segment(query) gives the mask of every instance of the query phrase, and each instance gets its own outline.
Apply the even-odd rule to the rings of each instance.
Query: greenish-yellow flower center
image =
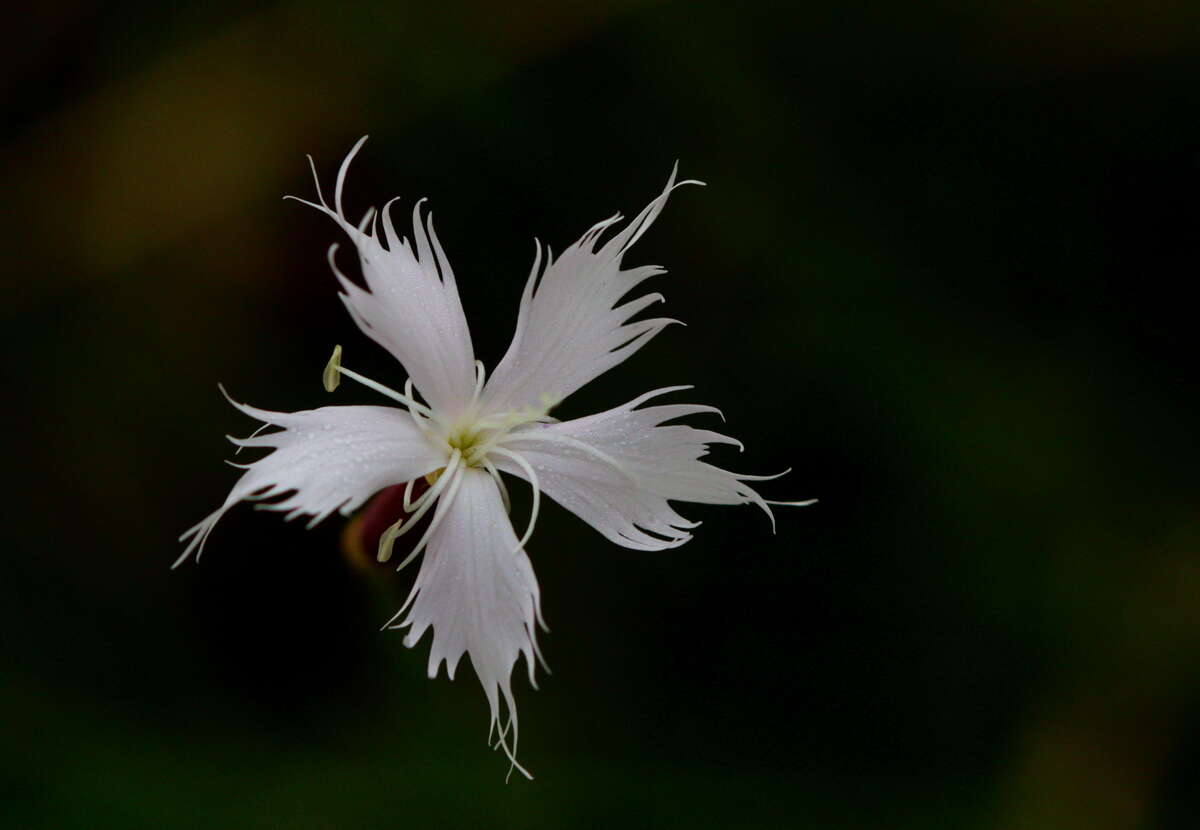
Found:
[[[481,430],[472,425],[464,427],[460,427],[450,432],[446,439],[447,445],[452,449],[459,449],[465,457],[470,450],[480,443],[480,438]]]
[[[487,465],[488,454],[494,450],[517,429],[533,423],[547,420],[546,410],[527,407],[520,411],[481,417],[466,417],[445,431],[442,439],[451,455],[456,451],[461,455],[461,464],[471,467],[483,467]]]

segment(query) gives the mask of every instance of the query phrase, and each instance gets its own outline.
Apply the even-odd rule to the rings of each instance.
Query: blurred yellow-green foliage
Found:
[[[1200,180],[1200,5],[1191,2],[973,1],[928,3],[480,2],[88,3],[59,0],[18,17],[5,45],[0,186],[6,198],[2,368],[6,488],[0,592],[1,826],[16,828],[940,828],[1002,830],[1193,828],[1200,824],[1200,534],[1194,305]],[[368,375],[401,383],[398,369],[345,318],[323,256],[336,229],[281,195],[311,193],[305,152],[327,178],[362,133],[372,134],[347,190],[355,211],[395,195],[431,198],[482,358],[492,366],[507,342],[536,235],[559,250],[601,217],[636,210],[660,187],[674,161],[710,187],[680,191],[629,261],[664,263],[669,314],[686,321],[562,407],[569,417],[672,383],[695,383],[695,399],[721,406],[747,452],[717,459],[741,471],[794,473],[764,487],[775,498],[821,497],[820,506],[782,514],[775,537],[751,509],[683,508],[705,525],[686,548],[652,555],[615,548],[560,508],[549,510],[530,546],[552,632],[543,642],[553,672],[535,693],[518,679],[523,759],[538,779],[504,784],[504,759],[486,749],[486,707],[474,678],[425,680],[423,654],[378,631],[411,576],[365,576],[339,554],[336,519],[313,531],[241,508],[218,528],[202,564],[171,573],[177,534],[218,504],[233,480],[224,435],[254,428],[219,398],[217,381],[256,405],[287,410],[327,403],[319,375],[334,342]],[[339,401],[371,401],[364,389],[341,389]]]

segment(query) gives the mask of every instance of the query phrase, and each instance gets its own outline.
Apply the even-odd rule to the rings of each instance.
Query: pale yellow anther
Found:
[[[377,557],[378,562],[383,563],[387,562],[390,558],[395,540],[399,534],[400,525],[404,522],[403,516],[399,521],[388,527],[381,536],[378,544]]]
[[[431,487],[436,484],[439,479],[446,469],[443,467],[425,475],[424,477],[426,481]]]
[[[331,393],[336,389],[340,382],[341,374],[341,362],[342,348],[340,345],[336,345],[331,357],[323,371],[322,380],[325,391]]]

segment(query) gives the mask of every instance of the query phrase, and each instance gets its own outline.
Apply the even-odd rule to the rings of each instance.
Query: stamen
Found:
[[[532,421],[543,416],[540,412],[529,407],[519,410],[500,413],[478,419],[473,424],[478,429],[484,429],[509,430],[515,426]]]
[[[437,508],[426,531],[412,551],[397,567],[397,571],[401,570],[415,559],[423,550],[428,543],[432,535],[446,515],[454,499],[461,484],[464,474],[462,470],[456,468],[453,473],[449,488],[444,498],[439,499]],[[451,477],[443,476],[443,482]]]
[[[517,433],[508,433],[495,443],[502,443],[509,440],[519,440],[540,441],[560,444],[572,447],[605,463],[612,467],[632,484],[637,484],[635,477],[615,459],[606,453],[572,437],[559,434],[548,434],[544,431],[525,431]]]
[[[326,392],[330,393],[334,392],[340,383],[340,376],[342,348],[340,345],[335,345],[332,355],[323,372],[322,379],[323,385]]]
[[[416,509],[411,515],[402,518],[385,530],[380,538],[377,556],[379,563],[387,562],[390,558],[395,540],[409,531],[437,500],[439,495],[446,487],[449,480],[448,475],[443,475],[436,484],[415,501]],[[451,477],[456,471],[461,460],[461,453],[455,449],[445,469]]]
[[[370,388],[407,406],[412,411],[418,411],[427,416],[432,414],[431,410],[409,397],[339,365],[335,366],[332,360],[326,370],[327,372],[331,367],[338,373],[351,378]]]
[[[485,455],[482,461],[482,465],[496,483],[500,492],[505,512],[510,514],[511,510],[511,502],[507,488],[497,469]]]
[[[404,492],[402,505],[403,509],[406,513],[410,513],[414,511],[416,504],[416,502],[411,501],[412,488],[415,483],[415,479],[407,482]],[[418,503],[421,498],[418,498]]]
[[[496,454],[509,458],[522,467],[528,477],[532,490],[532,502],[530,519],[526,530],[511,553],[515,554],[523,549],[533,533],[540,506],[540,490],[538,478],[533,468],[524,457],[518,453],[498,447],[492,450]]]
[[[473,425],[476,430],[491,430],[492,434],[485,440],[471,447],[467,463],[473,465],[482,465],[489,452],[499,445],[517,428],[529,424],[556,420],[547,415],[544,410],[538,410],[527,406],[523,410],[496,415],[476,420]]]
[[[409,517],[405,516],[400,518],[394,523],[388,527],[380,537],[377,550],[377,561],[383,563],[390,559],[395,539],[398,534],[398,530],[403,523],[404,525]]]
[[[474,390],[469,409],[473,411],[479,400],[485,381],[485,368],[482,361],[476,359],[475,363],[476,375],[476,381]]]
[[[415,409],[410,408],[409,411],[415,423],[419,430],[428,435],[430,434],[430,429],[428,425],[430,418],[422,418]],[[412,400],[416,400],[413,380],[410,376],[406,381],[405,386],[405,395]]]

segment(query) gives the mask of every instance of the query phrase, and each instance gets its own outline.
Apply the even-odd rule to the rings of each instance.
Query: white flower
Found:
[[[344,293],[338,295],[363,332],[389,351],[409,374],[402,393],[342,367],[339,346],[325,371],[325,387],[332,392],[342,375],[359,381],[403,406],[335,406],[284,414],[230,402],[264,425],[248,439],[230,439],[236,446],[274,450],[247,466],[222,506],[180,537],[190,541],[175,566],[201,551],[216,522],[235,504],[248,500],[292,518],[310,515],[309,528],[337,511],[347,516],[384,487],[409,482],[405,507],[412,514],[389,528],[380,540],[378,558],[387,562],[395,541],[431,510],[431,521],[400,568],[425,551],[415,585],[400,611],[384,627],[409,629],[403,643],[411,648],[432,628],[428,675],[434,678],[444,660],[450,679],[465,652],[484,688],[498,744],[517,769],[517,719],[511,684],[512,669],[522,654],[533,686],[537,623],[541,623],[538,585],[524,547],[532,532],[543,492],[620,546],[650,551],[680,546],[696,525],[677,514],[670,501],[757,505],[771,515],[770,504],[806,504],[811,502],[767,502],[744,482],[773,477],[738,475],[703,462],[710,444],[741,444],[719,433],[674,423],[679,417],[720,411],[704,405],[647,403],[686,386],[660,388],[606,412],[562,422],[548,415],[552,406],[634,353],[674,320],[630,318],[664,297],[652,292],[617,305],[635,286],[664,270],[653,265],[622,269],[622,257],[654,221],[677,185],[674,171],[663,192],[629,223],[601,243],[601,237],[621,220],[620,214],[595,225],[555,261],[540,245],[523,293],[513,342],[489,379],[476,359],[452,271],[419,201],[412,212],[412,241],[395,232],[389,201],[378,215],[372,208],[357,225],[348,221],[341,202],[345,175],[365,136],[353,148],[338,171],[332,208],[317,185],[317,203],[300,200],[332,218],[356,245],[367,290],[351,282],[335,265],[336,243],[328,257]],[[507,495],[501,472],[527,480],[533,492],[531,516],[519,539],[507,515]],[[423,476],[433,485],[415,500],[410,485]],[[508,717],[501,725],[501,699]]]

